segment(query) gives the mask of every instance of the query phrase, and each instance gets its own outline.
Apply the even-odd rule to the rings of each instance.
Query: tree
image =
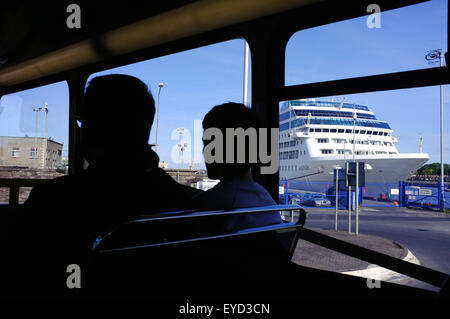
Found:
[[[441,167],[440,163],[432,163],[423,166],[417,170],[416,174],[419,175],[440,175],[441,171]],[[448,164],[444,164],[444,175],[450,175],[450,165]]]

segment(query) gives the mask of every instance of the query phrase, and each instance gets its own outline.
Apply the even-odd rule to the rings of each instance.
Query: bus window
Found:
[[[379,14],[379,25],[374,16],[366,15],[356,18],[299,31],[293,35],[286,48],[285,85],[291,85],[333,80],[395,72],[428,68],[440,66],[437,62],[428,64],[425,58],[428,52],[437,49],[447,50],[447,24],[448,0],[433,0],[393,10],[383,11]]]
[[[147,85],[155,100],[156,112],[148,142],[160,157],[160,166],[166,170],[174,179],[185,185],[201,188],[203,184],[214,185],[214,183],[203,183],[207,179],[202,151],[203,147],[202,136],[202,121],[206,113],[214,106],[229,102],[243,103],[244,40],[231,40],[220,43],[136,63],[92,74],[86,83],[95,76],[110,74],[125,74],[134,76],[142,80]],[[118,146],[119,152],[126,152],[126,144]],[[117,122],[117,129],[121,130],[121,125]],[[251,100],[250,90],[248,100]],[[113,151],[110,156],[115,156]]]
[[[280,177],[279,186],[288,186],[288,192],[280,195],[280,203],[287,201],[301,204],[308,212],[307,227],[316,228],[331,236],[351,242],[356,239],[349,235],[348,212],[348,189],[345,185],[345,179],[338,179],[338,213],[337,226],[335,217],[336,197],[336,176],[333,171],[337,168],[344,174],[346,162],[356,161],[364,164],[365,174],[364,182],[360,189],[359,219],[358,228],[360,233],[375,236],[370,238],[360,237],[360,245],[372,244],[377,251],[402,258],[402,249],[394,248],[379,238],[386,238],[404,244],[418,260],[433,260],[433,268],[448,273],[449,269],[442,257],[448,247],[440,249],[439,241],[433,239],[436,232],[445,231],[445,226],[436,218],[436,228],[429,232],[417,231],[414,225],[419,221],[411,219],[407,212],[411,209],[439,209],[440,201],[439,172],[440,164],[440,86],[424,87],[286,101],[281,103],[280,113],[287,112],[288,108],[301,115],[292,120],[290,127],[280,116],[280,143],[292,141],[305,141],[295,147],[300,151],[309,150],[308,155],[295,160],[280,157],[280,166],[295,164],[300,168],[296,171],[279,171]],[[317,258],[310,251],[319,251],[320,247],[301,242],[297,247],[297,256],[310,256],[293,260],[301,265],[331,271],[369,267],[368,263],[355,265],[353,260],[330,250],[329,259]],[[302,132],[301,128],[306,125],[313,127],[342,127],[346,133],[321,133],[316,130],[312,138]],[[393,281],[429,289],[427,285],[403,276]],[[450,134],[450,128],[444,125],[444,158],[450,158],[450,151],[445,146],[445,140]],[[444,191],[444,206],[447,210],[450,206],[449,191]],[[356,230],[355,211],[353,207],[351,231],[353,235]],[[443,85],[443,96],[450,94],[450,85]],[[421,252],[423,242],[427,242],[433,248]],[[399,193],[399,187],[402,183],[406,184],[404,193]],[[448,171],[443,178],[447,189],[448,185]],[[421,195],[411,192],[416,188],[421,188]],[[335,265],[323,260],[340,260]],[[290,130],[291,134],[286,137],[282,134]],[[348,105],[340,105],[344,98]],[[331,136],[330,143],[322,144]],[[389,219],[389,230],[384,226]],[[290,220],[291,216],[287,214],[286,219]],[[356,135],[353,143],[354,130]],[[338,136],[340,144],[336,142]]]
[[[18,185],[23,185],[20,189],[18,203],[24,202],[27,198],[31,189],[28,180],[45,180],[68,174],[68,132],[69,110],[69,95],[66,81],[56,83],[3,96],[0,101],[0,179],[16,180]],[[4,185],[0,185],[0,203],[9,203],[9,189]]]

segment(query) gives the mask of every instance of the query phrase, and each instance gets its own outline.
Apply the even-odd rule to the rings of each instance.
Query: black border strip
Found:
[[[336,80],[289,86],[284,87],[280,89],[277,96],[279,101],[291,100],[295,99],[311,97],[318,97],[360,93],[402,89],[418,87],[434,86],[444,84],[450,84],[450,74],[447,67],[435,67],[437,68],[424,69],[384,74]]]

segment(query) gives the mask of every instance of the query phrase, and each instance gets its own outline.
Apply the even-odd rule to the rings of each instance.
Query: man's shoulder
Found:
[[[222,182],[212,188],[202,192],[193,198],[193,204],[196,208],[205,209],[226,209],[231,208],[232,198],[233,197],[230,193],[231,188],[226,187]]]
[[[73,194],[74,190],[79,188],[79,185],[82,179],[82,174],[77,175],[66,175],[54,178],[40,185],[34,186],[28,198],[25,203],[29,205],[32,205],[40,203],[44,203],[50,199],[62,199],[65,195],[69,194]]]
[[[52,179],[48,181],[43,184],[36,186],[35,188],[44,190],[45,189],[52,189],[56,191],[65,191],[66,188],[70,188],[73,187],[78,184],[81,183],[84,178],[84,173],[79,173],[81,174],[71,175],[66,175],[57,177]]]

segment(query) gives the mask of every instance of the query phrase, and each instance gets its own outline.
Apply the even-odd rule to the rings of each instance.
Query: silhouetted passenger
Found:
[[[216,209],[228,209],[275,205],[276,203],[267,191],[259,184],[252,179],[251,168],[256,165],[250,162],[250,143],[257,143],[246,139],[244,148],[237,148],[238,143],[234,137],[227,138],[227,128],[235,130],[241,127],[245,132],[248,128],[257,130],[257,122],[251,110],[247,108],[242,104],[232,103],[226,103],[215,107],[207,113],[203,120],[204,138],[204,151],[210,143],[216,143],[214,157],[222,152],[223,160],[214,161],[210,163],[205,159],[208,177],[212,179],[219,179],[220,181],[216,186],[194,198],[192,206],[207,210]],[[282,222],[279,212],[271,212],[228,216],[221,226],[222,231],[229,232],[251,227],[263,226]],[[223,138],[222,150],[217,149],[219,145],[217,139],[205,140],[205,131],[216,128],[220,131]],[[234,145],[234,157],[231,163],[227,161],[227,152],[231,149],[229,145]],[[239,152],[245,152],[245,163],[238,163]],[[203,155],[208,156],[205,151]]]
[[[38,292],[48,286],[57,291],[67,292],[66,279],[69,275],[65,270],[70,263],[81,266],[82,274],[88,261],[88,253],[96,237],[107,234],[118,225],[139,215],[167,211],[183,210],[189,198],[186,189],[173,180],[168,174],[158,167],[159,157],[148,145],[149,136],[155,112],[154,100],[146,85],[137,78],[126,75],[107,75],[93,78],[86,89],[81,114],[81,144],[82,152],[89,165],[87,169],[77,174],[57,178],[33,189],[24,207],[28,208],[26,222],[27,230],[22,237],[25,244],[29,243],[31,250],[26,253],[36,253],[28,259],[32,264],[37,261],[44,274],[34,273],[34,277],[45,277],[38,281],[46,287],[34,287]]]

